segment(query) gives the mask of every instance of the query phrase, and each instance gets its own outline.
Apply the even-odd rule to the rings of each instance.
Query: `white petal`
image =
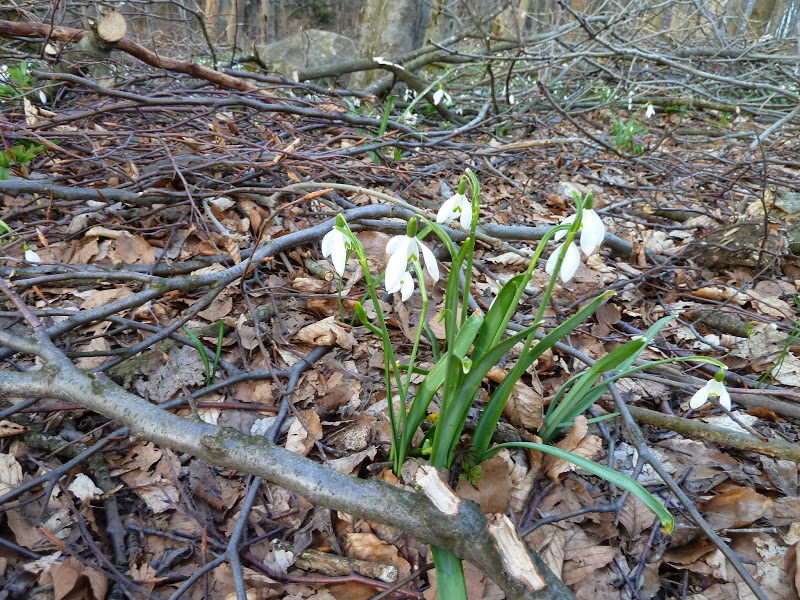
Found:
[[[546,263],[545,271],[548,275],[552,275],[556,266],[558,257],[563,246],[562,245],[552,252]]]
[[[585,254],[589,255],[593,252],[595,248],[599,246],[603,243],[605,235],[605,226],[601,218],[595,211],[590,209],[584,212],[581,233],[580,245]]]
[[[444,92],[441,88],[434,93],[433,97],[434,105],[438,105],[442,100],[444,96]]]
[[[407,271],[408,259],[405,253],[401,251],[392,254],[387,264],[385,276],[385,287],[388,293],[393,293],[399,289],[402,277]]]
[[[460,224],[463,229],[470,229],[472,218],[472,206],[470,202],[465,205],[462,204],[462,209],[460,219]]]
[[[34,251],[29,249],[24,251],[24,256],[25,260],[31,263],[41,263],[42,261],[38,254]]]
[[[346,236],[338,230],[333,229],[323,238],[322,245],[323,256],[330,257],[335,270],[340,276],[344,275],[347,259],[347,245]]]
[[[569,230],[562,230],[555,233],[553,240],[557,241],[563,239],[567,234]],[[573,223],[577,215],[574,214],[564,219],[559,223],[562,225],[569,224]]]
[[[568,246],[564,260],[562,263],[560,274],[561,280],[565,283],[572,279],[581,264],[580,253],[574,242]]]
[[[394,254],[400,247],[401,243],[405,242],[409,238],[405,234],[401,235],[393,236],[389,241],[386,246],[386,253],[390,254]]]
[[[653,106],[651,106],[653,105],[648,103],[645,113],[645,117],[649,119],[651,117],[655,114],[655,110]]]
[[[457,202],[457,195],[454,195],[443,203],[437,214],[436,221],[439,223],[444,223],[451,219],[455,217],[454,208]]]
[[[401,285],[400,289],[401,293],[401,300],[404,302],[410,298],[413,293],[414,289],[414,285],[413,280],[410,273],[407,272],[401,280]]]
[[[719,403],[729,411],[731,410],[731,399],[729,394],[727,390],[723,386],[721,391],[719,395]]]
[[[328,257],[331,255],[334,244],[335,246],[338,230],[332,229],[323,237],[321,246],[323,255],[324,257]]]
[[[340,276],[344,276],[347,259],[347,248],[343,239],[340,244],[339,242],[333,246],[331,260],[335,270]]]
[[[418,241],[417,242],[423,256],[426,269],[434,281],[438,281],[439,275],[438,264],[433,254],[425,245]]]
[[[709,384],[707,384],[695,393],[690,400],[689,404],[691,409],[696,409],[700,407],[705,404],[708,398],[709,394]]]

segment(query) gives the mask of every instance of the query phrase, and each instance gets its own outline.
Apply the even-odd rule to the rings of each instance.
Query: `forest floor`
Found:
[[[660,107],[647,119],[643,107],[593,107],[567,117],[555,111],[510,114],[450,131],[427,115],[377,136],[380,107],[363,98],[357,115],[344,99],[285,85],[269,105],[291,107],[296,114],[240,102],[246,95],[212,88],[176,90],[173,81],[156,79],[129,89],[138,99],[73,87],[43,107],[15,105],[2,117],[14,126],[6,144],[27,140],[46,146],[24,169],[11,165],[9,181],[0,181],[5,240],[4,277],[48,328],[62,326],[56,343],[79,368],[102,373],[149,401],[189,417],[188,394],[205,421],[261,436],[285,399],[292,408],[278,443],[344,473],[400,484],[387,463],[390,437],[381,340],[353,319],[353,304],[364,295],[363,273],[352,260],[341,286],[342,312],[332,265],[321,256],[320,235],[247,267],[246,274],[218,289],[183,286],[138,304],[125,304],[159,279],[220,272],[247,261],[254,246],[310,229],[356,207],[409,206],[432,219],[469,166],[482,186],[480,222],[486,236],[476,246],[472,295],[485,311],[504,281],[524,270],[541,231],[573,213],[570,191],[591,192],[610,236],[565,285],[559,282],[546,313],[549,328],[607,289],[617,293],[564,343],[596,360],[667,315],[676,316],[642,357],[649,360],[692,354],[710,355],[728,364],[732,412],[713,404],[689,411],[688,400],[716,372],[690,362],[647,371],[617,384],[645,437],[637,442],[615,417],[592,425],[577,421],[564,443],[596,461],[628,474],[662,498],[676,518],[675,534],[665,535],[645,505],[585,471],[530,453],[505,451],[486,463],[476,485],[453,478],[456,493],[479,502],[485,513],[508,513],[528,542],[579,598],[755,598],[736,570],[639,453],[643,442],[771,599],[796,597],[800,511],[797,459],[800,365],[795,343],[800,265],[788,248],[800,148],[795,131],[780,132],[751,149],[760,127],[749,117],[686,106]],[[0,598],[103,598],[109,593],[168,598],[195,573],[201,572],[186,598],[234,599],[234,567],[219,559],[241,518],[247,521],[240,553],[245,583],[254,598],[435,598],[430,549],[398,530],[316,505],[272,482],[263,482],[252,506],[243,507],[252,477],[135,437],[108,437],[119,425],[78,405],[44,399],[5,407],[0,425],[0,496],[6,496],[0,528]],[[536,434],[543,410],[583,362],[563,348],[543,355],[516,386],[503,420],[524,439]],[[404,303],[396,293],[380,300],[399,356],[408,356],[422,317],[438,337],[445,288],[443,280],[427,283],[431,302],[424,317],[419,293]],[[351,220],[377,274],[385,265],[386,242],[407,227],[402,218]],[[540,265],[518,310],[517,324],[531,319],[548,278]],[[504,597],[492,580],[467,565],[470,599]],[[221,348],[216,374],[184,331],[165,330],[181,318],[212,356]],[[103,440],[103,452],[51,479],[46,475]],[[615,145],[613,121],[637,125],[628,147]],[[515,361],[512,355],[483,384],[492,390]],[[5,368],[26,371],[37,366],[30,356],[17,355]],[[590,418],[615,411],[609,394],[592,407]],[[430,339],[424,338],[418,359],[423,368],[432,364]],[[5,305],[4,327],[16,326],[18,306]],[[42,263],[23,263],[23,239]],[[299,379],[277,378],[300,363]],[[397,575],[380,579],[390,565]]]

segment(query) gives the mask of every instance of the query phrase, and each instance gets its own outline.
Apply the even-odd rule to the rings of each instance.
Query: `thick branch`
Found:
[[[276,483],[318,504],[404,530],[423,542],[444,547],[476,565],[496,581],[510,599],[571,598],[570,591],[537,560],[537,565],[550,584],[540,593],[530,592],[503,570],[501,557],[494,546],[487,527],[487,520],[475,503],[463,501],[457,515],[449,518],[436,509],[423,495],[398,488],[375,479],[363,480],[345,475],[270,443],[266,439],[246,435],[231,429],[224,429],[201,421],[179,417],[130,393],[111,381],[93,378],[77,369],[63,356],[56,369],[52,363],[45,372],[25,373],[0,372],[0,395],[49,397],[77,403],[128,426],[132,432],[146,439],[224,466],[253,474]]]

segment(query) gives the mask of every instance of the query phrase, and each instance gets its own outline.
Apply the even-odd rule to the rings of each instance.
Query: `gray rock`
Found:
[[[264,64],[288,77],[297,80],[296,73],[311,67],[315,67],[353,60],[357,57],[356,45],[352,40],[334,33],[322,30],[310,29],[298,33],[271,44],[258,46],[256,50],[259,58]]]

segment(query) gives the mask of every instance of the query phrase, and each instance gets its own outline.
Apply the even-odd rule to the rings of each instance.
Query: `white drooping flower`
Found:
[[[401,299],[404,303],[412,294],[414,289],[413,279],[410,272],[406,271],[401,276],[395,287],[390,288],[387,284],[386,289],[388,293],[394,293],[400,291],[401,295]]]
[[[451,96],[447,92],[440,88],[433,94],[434,105],[440,104],[442,100],[446,100],[446,104],[451,104],[452,100]]]
[[[434,281],[438,281],[439,277],[438,265],[432,252],[415,237],[411,237],[407,235],[398,235],[390,239],[386,247],[386,251],[390,256],[386,269],[385,280],[385,286],[388,292],[402,290],[404,276],[409,280],[408,265],[410,261],[415,260],[420,261],[420,254],[424,261],[424,266]]]
[[[24,253],[24,257],[27,262],[34,263],[40,263],[43,261],[38,254],[34,251],[30,249],[25,249]]]
[[[580,231],[580,246],[584,253],[588,256],[604,241],[605,233],[605,226],[602,220],[594,209],[584,209],[583,214]],[[572,215],[561,221],[561,224],[571,224],[577,215]],[[566,236],[567,231],[560,231],[555,234],[554,239],[559,240]]]
[[[472,216],[472,205],[470,201],[464,194],[456,193],[444,202],[437,214],[436,221],[439,223],[444,223],[455,218],[459,218],[461,227],[465,229],[469,229],[471,224]]]
[[[648,102],[645,112],[645,118],[649,119],[650,118],[655,115],[655,110],[652,104]]]
[[[568,247],[563,261],[559,273],[562,282],[566,283],[574,276],[578,269],[581,261],[580,257],[580,253],[574,242],[571,242]],[[545,270],[548,275],[552,275],[556,267],[557,262],[563,248],[563,244],[551,253],[547,261]]]
[[[323,256],[330,258],[335,270],[340,277],[344,275],[347,258],[347,254],[349,247],[347,236],[336,228],[334,228],[323,237],[322,244],[322,250]]]
[[[690,408],[695,409],[700,407],[707,402],[709,397],[718,397],[721,405],[729,411],[731,410],[731,401],[730,396],[723,383],[724,377],[724,373],[721,369],[714,378],[706,383],[704,387],[697,391],[692,397],[689,402]]]

